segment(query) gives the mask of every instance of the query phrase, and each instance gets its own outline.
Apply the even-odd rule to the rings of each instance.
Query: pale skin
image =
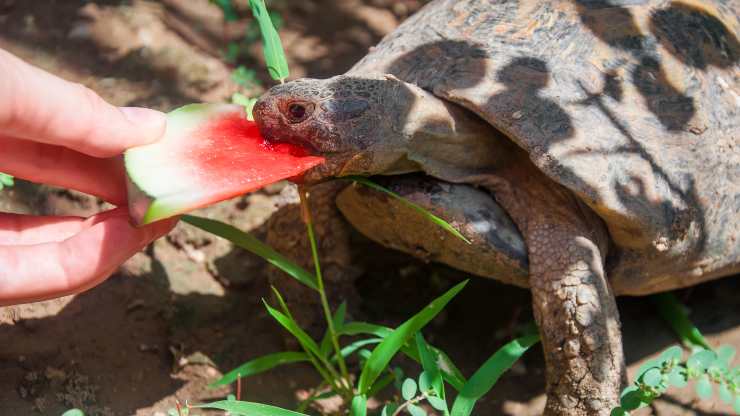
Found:
[[[0,48],[0,167],[0,171],[30,181],[76,190],[99,197],[118,207],[88,218],[72,217],[35,216],[0,213],[0,306],[44,300],[81,292],[100,284],[124,262],[151,242],[169,232],[177,220],[166,220],[136,229],[130,224],[126,204],[125,173],[120,155],[127,149],[156,141],[164,132],[166,120],[164,114],[150,109],[115,107],[84,86],[66,81],[32,66]]]

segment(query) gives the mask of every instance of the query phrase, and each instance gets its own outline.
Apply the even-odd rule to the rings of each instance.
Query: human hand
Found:
[[[84,291],[100,283],[118,268],[120,264],[154,240],[170,231],[177,220],[166,220],[136,229],[129,223],[124,165],[119,155],[128,148],[156,141],[164,132],[166,120],[162,113],[147,109],[114,107],[83,86],[65,81],[30,65],[0,49],[0,171],[31,181],[73,189],[97,196],[119,207],[89,218],[71,217],[45,217],[0,213],[0,306],[42,300]]]

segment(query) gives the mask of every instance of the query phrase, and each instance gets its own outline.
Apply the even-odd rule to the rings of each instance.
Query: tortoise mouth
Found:
[[[252,109],[254,119],[260,131],[261,136],[269,143],[288,143],[300,147],[312,155],[316,155],[325,156],[311,141],[297,135],[291,134],[291,128],[279,117],[274,116],[269,103],[264,100],[259,100]]]

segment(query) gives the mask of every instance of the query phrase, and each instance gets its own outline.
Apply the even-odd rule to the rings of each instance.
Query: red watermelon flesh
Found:
[[[305,171],[323,162],[323,158],[309,155],[300,147],[285,143],[268,143],[261,136],[255,122],[247,120],[242,107],[228,104],[191,104],[169,112],[166,133],[158,142],[130,149],[124,155],[128,180],[130,211],[135,223],[142,225],[180,214],[249,192],[280,180],[299,176]]]

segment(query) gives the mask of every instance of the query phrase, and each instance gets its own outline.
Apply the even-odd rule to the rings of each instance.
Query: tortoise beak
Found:
[[[253,107],[252,112],[255,121],[259,128],[261,134],[266,140],[271,141],[275,139],[276,134],[279,129],[279,114],[276,114],[277,108],[269,102],[270,100],[263,97],[258,100]]]

